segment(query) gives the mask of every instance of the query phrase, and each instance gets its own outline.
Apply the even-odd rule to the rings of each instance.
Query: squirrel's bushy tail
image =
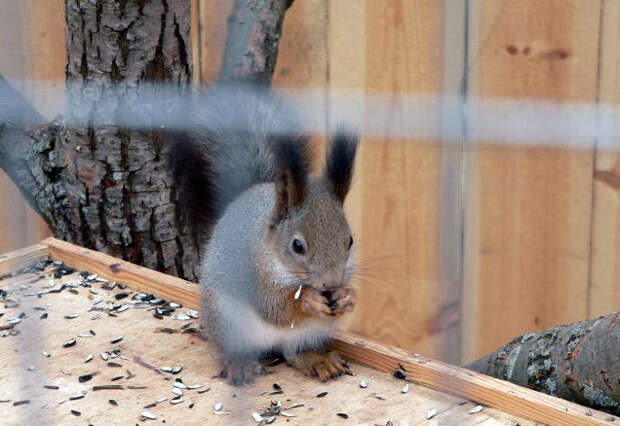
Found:
[[[248,188],[258,183],[272,182],[284,162],[297,169],[299,173],[307,173],[312,158],[306,138],[301,137],[299,120],[289,105],[265,87],[247,83],[237,83],[218,86],[198,93],[192,111],[191,128],[173,137],[171,149],[171,163],[177,191],[177,205],[198,231],[208,235],[209,229],[221,216],[229,204]]]

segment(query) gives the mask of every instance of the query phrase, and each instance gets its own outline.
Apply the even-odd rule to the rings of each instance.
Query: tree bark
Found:
[[[176,194],[169,170],[162,126],[166,118],[152,112],[164,110],[160,105],[150,109],[145,103],[144,92],[153,93],[158,100],[165,97],[161,83],[168,91],[172,85],[175,94],[189,94],[191,79],[190,0],[65,0],[67,60],[67,115],[47,124],[0,76],[0,163],[36,211],[41,214],[56,237],[90,248],[102,251],[151,268],[192,280],[197,279],[198,257],[198,242],[175,207]],[[237,1],[229,29],[222,77],[249,78],[269,82],[274,69],[283,16],[291,0],[254,1]],[[149,131],[120,125],[127,116],[138,116],[142,125],[147,122]]]
[[[620,311],[596,319],[552,328],[541,332],[525,334],[516,338],[501,348],[466,366],[470,369],[540,391],[614,414],[620,414]]]
[[[266,83],[271,82],[276,63],[280,35],[285,12],[292,4],[294,0],[236,0],[232,13],[228,20],[226,45],[219,80],[232,80],[240,78]]]

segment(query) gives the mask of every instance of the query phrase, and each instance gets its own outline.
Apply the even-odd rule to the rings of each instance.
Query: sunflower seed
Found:
[[[195,319],[199,318],[199,315],[197,311],[193,310],[187,310],[186,313],[189,317]]]
[[[118,375],[113,377],[109,380],[113,381],[117,381],[124,378],[126,376],[122,375]]]
[[[174,387],[172,390],[173,393],[178,396],[182,396],[183,395],[183,391],[181,389]]]
[[[71,413],[76,416],[81,416],[81,412],[78,410],[73,409],[72,408]]]
[[[175,319],[178,320],[185,321],[191,319],[191,317],[184,313],[180,313],[176,315]]]
[[[84,363],[87,363],[91,361],[94,357],[92,354],[88,354],[84,361]]]
[[[117,310],[116,308],[116,312],[123,312],[129,308],[129,305],[125,304],[121,305]]]
[[[80,338],[91,338],[94,336],[89,333],[79,333],[78,336]]]
[[[329,392],[322,392],[316,395],[317,398],[321,398],[325,397],[328,393]]]
[[[339,412],[338,414],[337,412],[337,416],[338,416],[344,419],[348,419],[349,417],[349,415],[348,414],[343,412]]]
[[[122,365],[116,362],[113,362],[111,361],[106,364],[110,367],[122,367]]]
[[[480,412],[484,409],[484,406],[480,405],[477,405],[468,411],[469,414],[474,414]]]
[[[266,425],[267,424],[270,424],[274,422],[276,419],[275,415],[270,417],[265,420]]]
[[[186,388],[190,390],[198,389],[204,386],[201,384],[196,384],[194,385],[186,385]]]
[[[34,371],[35,369],[35,367],[31,365],[32,366],[28,366],[27,369],[29,371]]]
[[[253,412],[252,415],[253,420],[258,423],[259,423],[263,422],[263,418],[259,413],[255,412]]]
[[[86,393],[87,392],[83,391],[81,392],[73,395],[68,398],[71,400],[75,400],[80,399],[84,397]]]
[[[302,287],[302,284],[300,284],[298,289],[297,290],[294,295],[294,299],[296,300],[300,299]]]
[[[180,403],[184,401],[183,400],[181,396],[178,396],[178,397],[171,399],[170,402],[171,404],[175,405]]]
[[[98,386],[93,386],[92,390],[94,391],[105,390],[122,390],[125,388],[121,385],[96,385]],[[129,387],[127,388],[132,388],[130,387]]]
[[[123,337],[121,336],[117,336],[113,338],[110,342],[111,344],[115,344],[118,343],[123,340]]]
[[[80,316],[79,315],[78,313],[73,313],[75,314],[65,315],[64,318],[67,319],[74,319]]]
[[[86,382],[92,379],[93,375],[94,374],[87,374],[79,376],[78,380],[81,384],[82,383]]]
[[[280,414],[281,415],[285,417],[290,417],[288,418],[296,417],[296,415],[294,414],[283,411],[281,411]]]
[[[46,312],[44,313],[40,316],[40,318],[41,320],[49,318],[48,317],[48,313]]]
[[[21,318],[12,318],[8,320],[8,323],[12,325],[15,325],[21,322]]]
[[[86,278],[87,281],[93,281],[97,279],[98,277],[98,275],[96,274],[91,274],[93,275],[88,275]]]
[[[223,404],[221,403],[215,403],[213,407],[214,411],[221,411],[223,407]]]
[[[157,416],[153,413],[149,411],[143,411],[142,413],[141,411],[141,416],[144,418],[152,420],[156,420],[157,418]]]
[[[173,373],[171,374],[177,374],[181,372],[183,368],[182,366],[177,366],[173,368],[172,368],[171,372]]]
[[[22,400],[18,401],[15,401],[13,404],[13,406],[18,406],[28,404],[30,403],[30,400]]]
[[[406,384],[401,390],[402,393],[408,393],[410,388],[409,385],[410,384]]]
[[[187,389],[187,387],[184,383],[175,381],[176,382],[172,385],[176,388],[181,389]]]
[[[286,410],[288,410],[296,408],[302,407],[305,405],[301,403],[293,403],[292,405],[286,408]]]
[[[112,405],[116,407],[117,405],[118,407],[118,403],[113,399],[110,399],[108,402]]]
[[[42,355],[45,357],[50,358],[51,356],[51,354],[45,351],[42,351]]]
[[[158,404],[167,400],[169,398],[165,397],[161,397],[159,398],[154,402],[157,404]]]
[[[76,340],[74,339],[72,339],[68,341],[64,343],[63,343],[62,347],[64,348],[68,348],[76,345]]]
[[[174,302],[171,302],[167,305],[171,308],[174,309],[180,308],[183,306],[179,304]]]
[[[359,383],[359,387],[362,388],[366,388],[368,387],[368,383],[366,381],[362,380]]]
[[[210,389],[211,388],[207,386],[202,389],[198,390],[199,395],[200,394],[208,392]]]
[[[43,387],[46,389],[54,390],[58,390],[60,388],[56,385],[44,385]]]
[[[427,420],[431,419],[435,416],[437,415],[437,409],[432,409],[427,412],[426,417]]]

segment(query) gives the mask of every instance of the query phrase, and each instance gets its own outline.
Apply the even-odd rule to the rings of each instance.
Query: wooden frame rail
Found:
[[[614,416],[573,403],[465,369],[391,347],[348,333],[336,332],[331,346],[349,360],[385,372],[393,372],[400,366],[404,368],[412,381],[421,385],[458,396],[532,420],[553,425],[608,425],[613,423],[606,420]],[[87,270],[109,279],[123,282],[136,291],[152,293],[160,297],[178,302],[191,309],[199,308],[200,299],[198,285],[127,262],[99,252],[83,248],[51,237],[36,245],[0,256],[0,276],[15,271],[36,260],[50,256],[78,269]]]

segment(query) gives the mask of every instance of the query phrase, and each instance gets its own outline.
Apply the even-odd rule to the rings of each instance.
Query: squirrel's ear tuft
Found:
[[[300,205],[305,199],[307,194],[308,178],[312,162],[312,153],[310,147],[308,138],[304,136],[291,137],[289,136],[277,136],[272,141],[272,145],[277,167],[275,179],[276,189],[276,201],[275,210],[273,216],[273,223],[276,224],[283,220],[288,214],[290,210]]]
[[[340,127],[332,138],[327,149],[325,176],[327,182],[331,190],[339,201],[343,203],[349,190],[352,179],[355,159],[359,137],[354,133],[348,132]]]

